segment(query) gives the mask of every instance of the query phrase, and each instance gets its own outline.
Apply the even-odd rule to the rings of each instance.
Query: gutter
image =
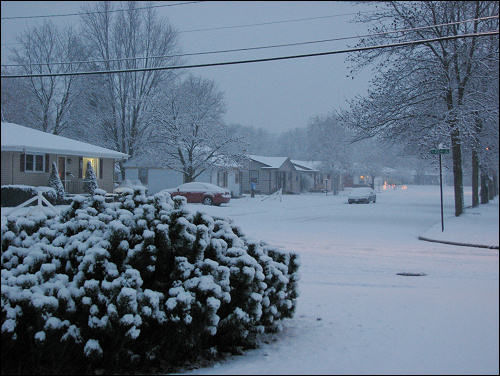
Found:
[[[1,150],[4,151],[21,152],[25,153],[29,152],[38,153],[63,154],[63,155],[84,156],[100,158],[109,158],[121,160],[127,160],[130,156],[124,153],[111,151],[109,152],[100,152],[80,150],[71,150],[48,148],[43,147],[31,148],[26,149],[24,146],[10,145],[12,146],[2,146]]]

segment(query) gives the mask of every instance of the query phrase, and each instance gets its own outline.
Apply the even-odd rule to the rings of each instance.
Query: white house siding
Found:
[[[147,181],[146,185],[148,189],[148,194],[154,194],[164,189],[173,188],[183,184],[183,174],[174,170],[159,168],[147,168]],[[134,180],[139,180],[139,168],[135,167],[125,167],[125,179]],[[196,181],[211,183],[211,173],[208,170],[196,178]]]
[[[13,178],[12,171],[13,173],[12,164],[12,153],[6,152],[1,152],[1,185],[7,185],[12,184]]]
[[[211,175],[211,171],[208,171],[208,170],[204,172],[199,176],[198,176],[195,180],[199,182],[203,182],[215,184],[217,183],[212,182]]]
[[[43,172],[24,172],[20,171],[20,159],[21,152],[2,152],[2,185],[9,185],[7,184],[18,185],[43,186],[47,186],[48,183],[49,173]],[[45,165],[44,170],[45,172]]]
[[[114,159],[106,158],[102,159],[103,166],[102,168],[103,176],[98,179],[98,183],[99,187],[107,192],[113,192],[114,186],[114,163],[115,165]]]
[[[228,187],[226,187],[230,190],[233,197],[237,197],[241,196],[240,174],[240,170],[230,170],[228,174]]]
[[[156,193],[164,189],[173,188],[183,183],[183,177],[181,173],[171,170],[161,169],[157,169],[150,168],[148,171],[148,193],[152,194]]]
[[[138,180],[138,168],[134,168],[130,167],[131,168],[126,167],[128,168],[125,168],[125,179],[134,180]]]
[[[211,183],[222,187],[223,188],[227,188],[231,193],[232,197],[240,197],[242,193],[240,181],[241,181],[240,172],[238,169],[232,169],[227,171],[228,176],[227,177],[227,186],[223,186],[218,183],[218,172],[222,172],[224,170],[213,170],[211,173]]]

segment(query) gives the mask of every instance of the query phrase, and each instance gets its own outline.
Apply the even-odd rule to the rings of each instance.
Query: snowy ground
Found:
[[[453,191],[451,187],[444,187],[445,232],[441,232],[439,186],[409,186],[407,190],[378,192],[376,204],[347,205],[346,192],[336,196],[320,194],[284,195],[282,199],[262,196],[234,199],[228,204],[217,208],[189,203],[190,210],[201,210],[213,215],[231,217],[248,236],[301,253],[301,269],[300,294],[295,318],[285,321],[285,330],[259,348],[217,363],[213,366],[184,373],[193,374],[499,374],[499,273],[498,250],[448,245],[417,240],[419,235],[429,238],[499,246],[498,198],[486,205],[471,209],[458,218],[454,217]],[[399,272],[426,273],[418,277],[398,276]],[[471,204],[470,188],[465,187],[466,206]],[[2,208],[2,217],[9,210]]]
[[[447,245],[418,240],[419,234],[440,239],[498,245],[498,199],[479,208],[467,209],[465,215],[455,219],[452,187],[444,187],[445,219],[445,232],[441,234],[439,186],[409,186],[407,190],[379,192],[376,204],[347,205],[345,195],[325,196],[320,194],[284,196],[281,202],[277,199],[245,198],[233,200],[225,207],[212,207],[190,204],[191,209],[232,217],[248,236],[300,252],[302,262],[299,300],[295,317],[285,322],[285,330],[277,335],[275,341],[206,368],[185,372],[195,374],[499,374],[499,273],[498,250]],[[426,276],[414,277],[398,276],[399,272],[425,273]],[[466,206],[471,204],[470,188],[465,187]]]

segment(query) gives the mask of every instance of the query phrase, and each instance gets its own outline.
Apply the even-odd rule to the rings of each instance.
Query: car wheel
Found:
[[[203,204],[206,205],[212,205],[213,200],[211,200],[213,199],[209,197],[205,197],[203,200]]]

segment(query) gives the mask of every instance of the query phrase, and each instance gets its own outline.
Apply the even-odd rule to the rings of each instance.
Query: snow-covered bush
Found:
[[[162,363],[163,369],[200,356],[212,356],[219,351],[235,351],[239,348],[256,346],[258,333],[280,330],[280,319],[292,317],[296,304],[299,260],[297,254],[272,248],[262,243],[250,242],[230,220],[187,211],[184,205],[187,199],[179,196],[172,200],[167,192],[145,197],[144,190],[138,189],[123,192],[116,203],[105,203],[103,190],[97,189],[92,197],[77,196],[67,210],[57,217],[9,218],[2,228],[1,316],[2,320],[2,371],[32,372],[46,369],[70,372],[91,372],[98,367],[116,371],[120,366],[129,369]]]
[[[51,171],[48,182],[48,186],[54,189],[56,193],[57,202],[59,203],[63,202],[65,194],[65,190],[61,180],[58,173],[57,167],[55,162],[53,162]]]
[[[97,188],[98,190],[97,178],[90,161],[87,162],[87,167],[84,182],[84,191],[92,196]]]

